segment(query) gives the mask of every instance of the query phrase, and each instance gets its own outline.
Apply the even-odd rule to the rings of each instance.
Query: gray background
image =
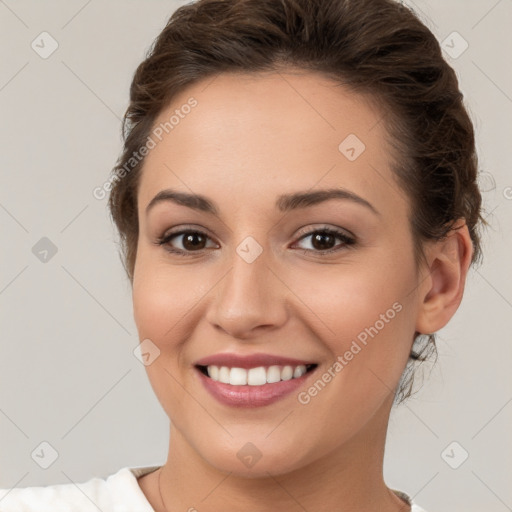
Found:
[[[139,466],[165,463],[168,443],[168,421],[150,387],[143,364],[132,354],[139,341],[132,317],[130,288],[117,253],[116,236],[106,211],[106,200],[95,200],[91,191],[105,182],[121,148],[120,120],[125,110],[132,73],[174,9],[185,2],[161,1],[0,1],[0,67],[1,156],[0,218],[1,232],[0,297],[1,342],[0,375],[0,488],[86,481],[95,476],[107,476],[123,466]],[[512,511],[512,440],[510,434],[512,419],[511,339],[512,287],[510,256],[512,252],[512,182],[510,149],[512,108],[511,41],[512,0],[414,0],[414,8],[452,54],[464,47],[453,31],[458,32],[470,46],[459,57],[447,57],[457,71],[477,132],[486,214],[493,227],[484,237],[485,264],[470,271],[463,303],[449,325],[439,333],[439,361],[420,393],[392,413],[385,462],[387,484],[407,492],[429,511]],[[30,45],[45,30],[58,42],[58,49],[44,60]],[[44,263],[44,236],[57,247],[57,254],[48,253]],[[40,443],[48,442],[59,456],[46,470],[40,466],[51,462],[52,449]]]

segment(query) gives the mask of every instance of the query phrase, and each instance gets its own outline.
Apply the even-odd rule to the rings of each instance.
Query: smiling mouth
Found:
[[[248,369],[244,368],[211,365],[205,366],[196,364],[196,368],[207,377],[217,382],[234,386],[261,386],[289,380],[297,379],[314,370],[319,365],[315,364],[291,366],[293,365],[281,365],[261,366]]]

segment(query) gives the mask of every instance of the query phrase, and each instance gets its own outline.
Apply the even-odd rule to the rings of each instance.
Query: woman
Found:
[[[391,406],[411,394],[410,368],[433,350],[435,332],[445,326],[460,305],[469,266],[480,258],[481,197],[476,182],[477,167],[473,128],[463,104],[455,73],[443,58],[436,38],[407,7],[391,0],[202,0],[177,9],[134,75],[124,127],[125,147],[109,181],[111,213],[120,234],[126,271],[132,285],[134,311],[143,359],[153,389],[170,420],[170,443],[165,465],[123,469],[106,480],[95,479],[83,484],[11,490],[0,502],[5,509],[40,510],[37,506],[69,506],[66,510],[209,511],[423,511],[403,492],[387,488],[382,473],[386,433]]]

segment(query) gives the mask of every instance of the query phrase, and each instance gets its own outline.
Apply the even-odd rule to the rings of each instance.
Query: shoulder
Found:
[[[422,508],[411,499],[409,495],[402,491],[397,490],[393,488],[393,492],[404,501],[411,506],[411,511],[409,512],[428,512]]]
[[[411,506],[411,512],[428,512],[416,504],[414,503],[412,503]]]
[[[11,512],[95,512],[99,509],[115,512],[154,512],[138,484],[137,478],[158,468],[158,466],[134,467],[124,467],[106,478],[95,477],[85,482],[60,484],[45,486],[35,486],[22,488],[0,489],[0,510]]]

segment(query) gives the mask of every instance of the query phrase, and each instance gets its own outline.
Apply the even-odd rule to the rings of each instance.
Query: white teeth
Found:
[[[258,368],[253,368],[246,371],[247,377],[247,384],[254,386],[260,386],[267,383],[266,369],[263,367],[256,367]]]
[[[298,366],[294,369],[293,378],[297,378],[300,377],[305,374],[307,370],[305,365],[301,365],[299,366]]]
[[[234,385],[246,385],[247,383],[247,371],[241,368],[232,368],[230,369],[229,380],[229,384]]]
[[[219,368],[216,366],[209,366],[208,369],[208,373],[211,378],[217,381],[219,380]]]
[[[219,371],[218,380],[220,382],[227,384],[229,384],[230,380],[230,369],[227,367],[221,367]]]
[[[281,368],[278,366],[270,366],[267,371],[267,383],[272,383],[279,382],[281,379]]]
[[[281,372],[281,380],[289,380],[293,378],[293,373],[294,371],[292,367],[290,366],[284,366],[284,367]]]
[[[249,369],[237,368],[231,368],[224,366],[220,367],[213,365],[207,366],[207,372],[210,378],[219,382],[232,385],[243,385],[260,386],[269,383],[274,383],[300,377],[305,374],[307,370],[305,365],[301,365],[294,367],[287,365],[282,367],[277,365],[266,367],[258,367]]]

